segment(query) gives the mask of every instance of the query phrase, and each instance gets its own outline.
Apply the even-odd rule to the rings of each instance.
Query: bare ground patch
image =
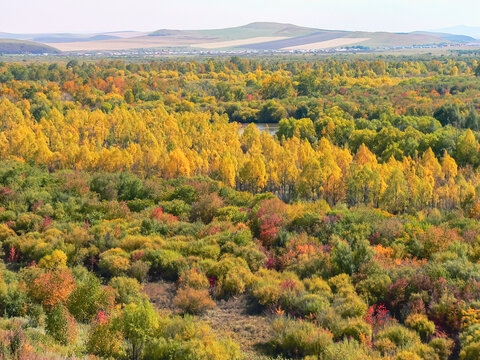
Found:
[[[253,314],[247,296],[242,296],[238,297],[219,301],[216,308],[209,311],[204,315],[199,318],[208,322],[217,334],[221,334],[229,336],[240,345],[243,352],[252,354],[258,352],[258,349],[270,340],[270,319],[264,314]]]
[[[166,311],[164,310],[172,311],[174,310],[173,301],[176,291],[176,287],[174,283],[170,283],[162,281],[157,282],[150,282],[143,285],[143,292],[147,295],[154,306],[157,310]]]
[[[257,354],[262,347],[270,340],[270,320],[266,314],[262,312],[251,303],[247,296],[243,295],[238,297],[217,301],[214,309],[209,310],[198,318],[209,324],[217,335],[222,336],[228,336],[238,343],[243,351],[248,354]],[[143,287],[143,291],[150,299],[157,310],[169,312],[177,312],[172,302],[176,292],[176,287],[174,283],[162,282],[156,282],[146,283]]]

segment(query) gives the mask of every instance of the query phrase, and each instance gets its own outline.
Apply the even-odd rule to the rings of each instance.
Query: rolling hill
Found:
[[[315,32],[316,29],[297,26],[290,24],[273,23],[265,22],[256,22],[244,26],[220,29],[206,30],[189,30],[185,31],[179,30],[159,30],[150,34],[150,36],[181,35],[188,35],[194,37],[205,37],[224,41],[231,40],[236,40],[260,37],[294,37],[306,35]]]
[[[0,39],[0,54],[42,54],[46,53],[51,54],[59,53],[60,51],[54,47],[50,46],[40,43],[30,41],[10,39]]]
[[[406,47],[456,45],[479,42],[471,36],[442,32],[421,31],[408,33],[370,32],[316,29],[288,24],[268,22],[256,22],[247,25],[229,28],[205,30],[182,30],[162,29],[149,33],[127,31],[90,34],[10,34],[0,33],[0,38],[4,38],[38,42],[64,52],[113,51],[122,51],[138,49],[188,49],[193,52],[198,51],[309,51],[346,48],[359,46],[363,48],[376,50]],[[19,47],[19,52],[25,49]]]

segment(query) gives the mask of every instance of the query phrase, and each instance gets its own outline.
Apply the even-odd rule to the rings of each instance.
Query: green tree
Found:
[[[480,64],[478,64],[478,65],[475,69],[475,75],[478,77],[480,77]]]
[[[272,99],[276,98],[281,99],[288,97],[292,92],[292,85],[291,81],[287,78],[279,75],[278,74],[274,74],[263,81],[262,87],[261,89],[261,93],[264,99]]]
[[[316,80],[315,75],[311,72],[302,72],[297,78],[297,82],[298,84],[296,85],[297,91],[299,96],[313,96],[316,89]]]
[[[133,104],[135,100],[135,97],[132,91],[130,89],[126,91],[124,96],[125,102],[129,104]]]
[[[458,165],[464,165],[469,164],[475,166],[478,164],[478,151],[479,145],[472,131],[469,128],[459,139],[457,145],[456,158]]]
[[[138,303],[142,300],[142,296],[140,292],[141,286],[137,279],[126,277],[119,276],[121,277],[115,277],[110,280],[109,285],[114,289],[115,293],[115,299],[117,303],[122,304]]]
[[[133,303],[126,306],[123,310],[121,314],[116,320],[117,325],[128,345],[128,355],[131,360],[137,360],[141,357],[145,344],[152,336],[158,324],[158,316],[153,307],[147,300],[145,300],[137,305]]]
[[[47,333],[51,335],[54,339],[61,343],[65,345],[70,344],[75,342],[77,334],[76,324],[74,320],[73,316],[71,316],[66,307],[62,305],[58,305],[49,312],[47,317],[46,326]]]
[[[292,118],[282,119],[279,123],[279,128],[276,134],[280,140],[282,137],[287,138],[293,137],[297,130],[301,139],[307,139],[311,142],[314,142],[316,134],[314,125],[311,119],[307,118],[297,119]]]
[[[279,121],[287,116],[287,112],[283,106],[279,103],[273,100],[268,100],[263,106],[258,114],[258,121],[268,123],[278,123]]]
[[[451,125],[459,128],[463,127],[465,120],[459,108],[458,104],[445,104],[440,107],[434,112],[434,117],[443,125],[441,126]]]
[[[101,310],[106,310],[113,307],[114,303],[114,294],[111,288],[104,289],[99,279],[92,273],[88,273],[87,278],[80,282],[70,296],[68,302],[68,308],[70,312],[75,318],[78,321],[85,323],[90,322],[97,314]]]
[[[465,127],[471,129],[472,131],[476,131],[480,130],[480,120],[475,108],[472,107],[466,117],[465,122]]]

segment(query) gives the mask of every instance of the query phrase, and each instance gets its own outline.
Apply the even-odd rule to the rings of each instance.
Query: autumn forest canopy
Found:
[[[468,54],[437,57],[231,57],[176,59],[147,62],[113,60],[0,63],[0,352],[3,359],[86,357],[121,359],[254,359],[437,360],[480,359],[480,60]],[[259,131],[258,124],[275,126],[276,131]]]

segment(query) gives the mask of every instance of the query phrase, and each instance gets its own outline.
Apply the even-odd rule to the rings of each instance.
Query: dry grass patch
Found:
[[[271,338],[271,323],[269,318],[264,314],[250,314],[248,301],[246,296],[242,296],[235,298],[230,298],[229,300],[217,302],[216,309],[208,310],[200,319],[207,321],[217,334],[222,334],[231,337],[235,342],[239,343],[242,350],[249,354],[257,354],[259,348],[264,346]]]
[[[180,47],[193,45],[193,44],[206,41],[204,39],[180,36],[165,36],[163,37],[147,36],[117,39],[93,41],[69,42],[64,43],[46,44],[52,46],[53,46],[62,51],[107,51],[126,50],[150,48],[173,47]]]
[[[284,48],[281,50],[318,50],[330,48],[340,47],[348,45],[363,42],[371,39],[369,38],[336,38],[338,39],[333,39],[319,42],[301,45]]]

